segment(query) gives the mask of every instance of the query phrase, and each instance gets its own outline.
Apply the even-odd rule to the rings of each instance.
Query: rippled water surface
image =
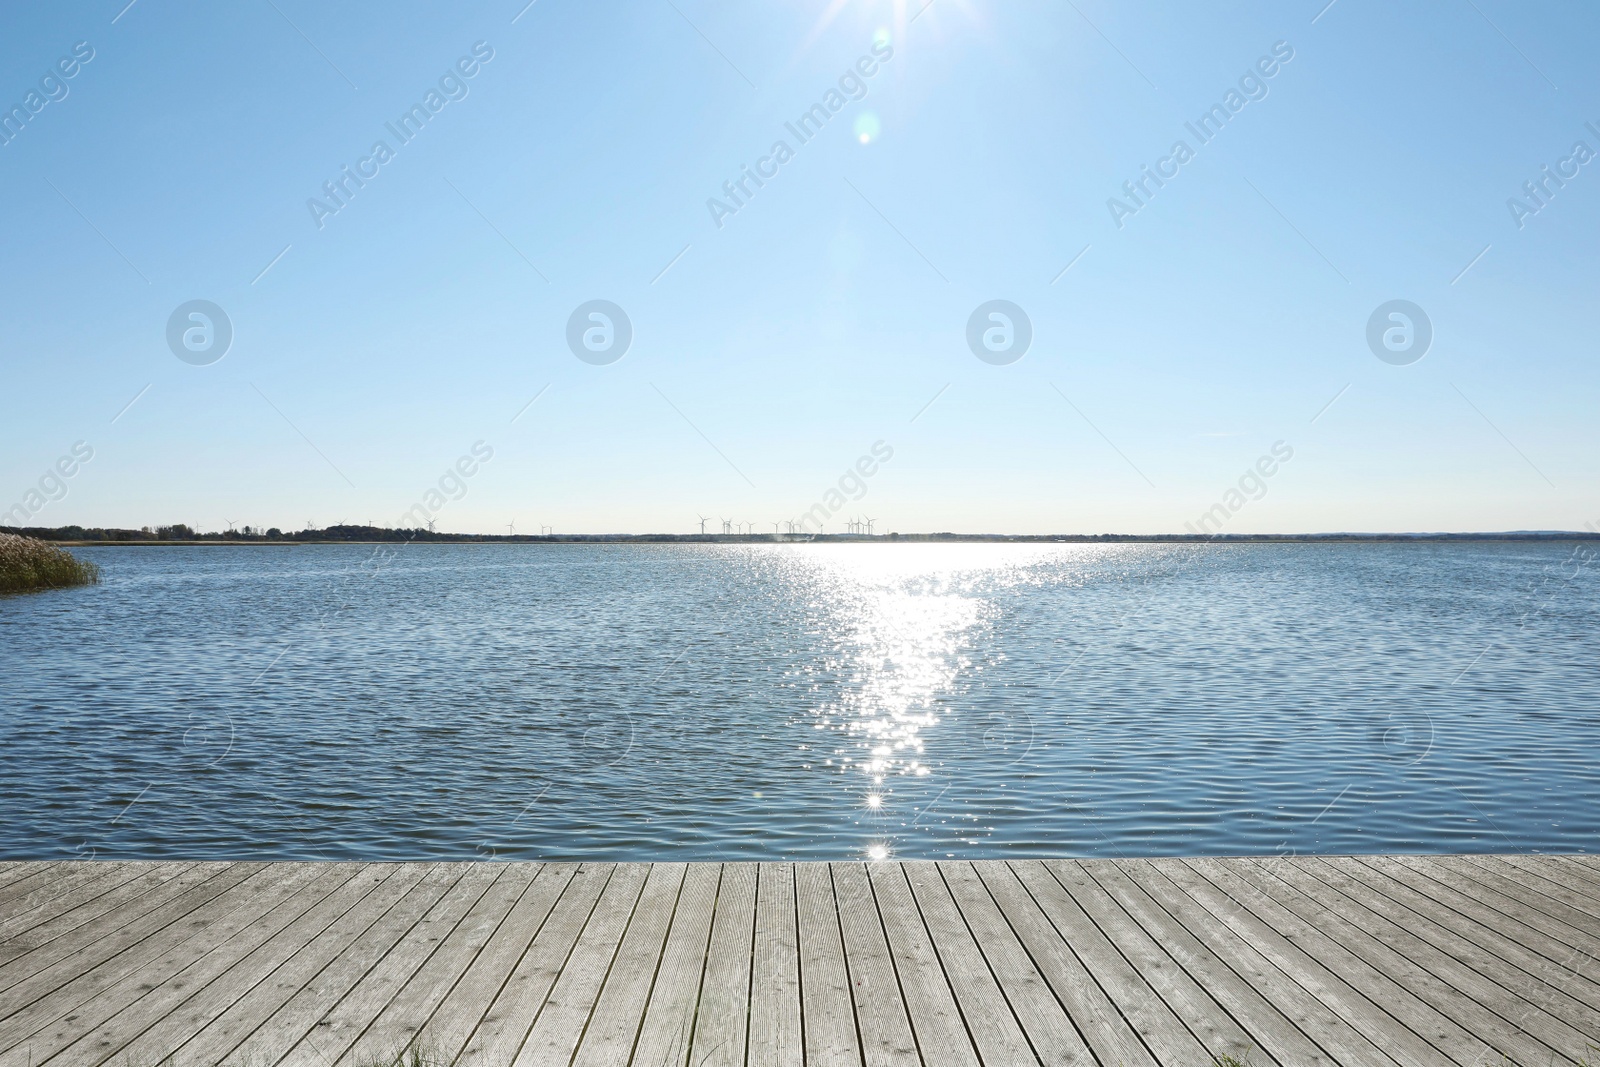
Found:
[[[108,547],[79,550],[104,568],[102,586],[0,599],[0,857],[734,859],[1600,849],[1600,572],[1562,543],[1344,545],[996,545],[408,546]]]

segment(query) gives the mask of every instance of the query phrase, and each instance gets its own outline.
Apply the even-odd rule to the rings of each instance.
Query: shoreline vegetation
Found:
[[[95,584],[100,580],[99,568],[95,563],[79,559],[55,545],[36,538],[0,532],[0,594],[20,593]]]
[[[865,534],[850,533],[792,534],[783,533],[677,534],[500,534],[452,533],[359,525],[341,525],[284,532],[276,528],[261,530],[246,526],[236,531],[200,532],[184,524],[134,529],[69,526],[56,528],[0,527],[0,536],[45,543],[81,546],[116,544],[148,545],[386,543],[527,543],[627,544],[900,543],[1321,543],[1487,541],[1559,542],[1600,540],[1600,531],[1558,531],[1371,533],[1366,532],[1227,534],[1010,534],[949,532]]]

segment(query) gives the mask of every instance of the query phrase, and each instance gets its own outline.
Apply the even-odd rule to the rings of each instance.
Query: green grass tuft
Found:
[[[0,593],[15,593],[93,584],[100,581],[99,567],[94,563],[76,558],[71,554],[48,543],[31,538],[0,532]]]
[[[427,1051],[414,1047],[400,1052],[362,1061],[355,1067],[448,1067],[448,1061],[443,1058],[438,1058]]]

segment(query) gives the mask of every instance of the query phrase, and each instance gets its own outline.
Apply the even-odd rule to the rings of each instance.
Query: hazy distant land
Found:
[[[722,544],[781,543],[1170,543],[1496,541],[1563,541],[1600,539],[1600,532],[1583,531],[1432,532],[1365,532],[1218,534],[1180,534],[1071,533],[1045,534],[961,533],[954,532],[859,534],[852,533],[638,534],[591,533],[513,534],[457,533],[344,524],[290,531],[244,527],[238,530],[199,532],[185,524],[134,529],[69,526],[54,528],[0,527],[0,531],[58,543],[90,545],[101,544],[163,545],[186,544],[429,543],[710,543]]]

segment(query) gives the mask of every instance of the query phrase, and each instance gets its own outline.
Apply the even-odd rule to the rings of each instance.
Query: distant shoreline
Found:
[[[1600,533],[1579,531],[1517,531],[1478,533],[1358,533],[1193,535],[1189,534],[962,534],[945,532],[926,534],[620,534],[510,535],[437,533],[424,530],[399,530],[349,526],[318,530],[246,535],[214,533],[162,537],[147,531],[115,530],[0,528],[52,543],[80,547],[119,545],[163,547],[180,546],[292,546],[312,544],[791,544],[819,543],[838,544],[1035,544],[1068,543],[1079,544],[1160,543],[1183,544],[1524,542],[1528,543],[1600,540]]]

